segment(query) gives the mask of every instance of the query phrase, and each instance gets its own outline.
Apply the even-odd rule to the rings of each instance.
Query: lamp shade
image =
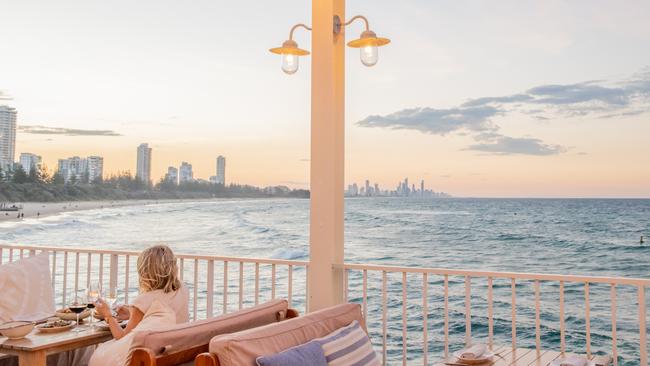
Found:
[[[288,40],[283,43],[281,47],[271,48],[269,51],[275,54],[286,55],[291,55],[302,56],[309,55],[310,52],[299,48],[296,42],[292,40]]]
[[[354,48],[360,48],[370,46],[376,47],[385,45],[391,42],[386,38],[377,37],[373,31],[368,30],[363,32],[359,38],[348,42],[347,46]]]

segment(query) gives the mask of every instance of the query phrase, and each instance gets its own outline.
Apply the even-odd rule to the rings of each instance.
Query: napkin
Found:
[[[579,356],[570,356],[561,360],[559,364],[561,366],[586,366],[588,365],[588,361],[585,357]]]
[[[461,351],[461,355],[460,358],[463,359],[473,360],[476,359],[481,358],[484,353],[485,353],[487,349],[486,345],[482,344],[477,344],[472,346]]]

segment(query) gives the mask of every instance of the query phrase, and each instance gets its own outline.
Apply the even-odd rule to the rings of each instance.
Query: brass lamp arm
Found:
[[[289,40],[293,40],[293,36],[294,32],[296,29],[301,27],[307,29],[305,30],[311,31],[312,29],[312,28],[304,24],[300,23],[293,26],[290,31]]]
[[[353,17],[345,23],[342,25],[346,26],[350,25],[352,22],[358,19],[360,19],[364,21],[365,25],[365,30],[368,31],[369,29],[369,23],[366,17],[365,17],[361,15],[357,15]]]

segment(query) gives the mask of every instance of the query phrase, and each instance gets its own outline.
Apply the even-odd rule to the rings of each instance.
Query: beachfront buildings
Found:
[[[8,106],[0,106],[0,170],[9,170],[13,164],[15,156],[16,128],[17,113],[16,109]]]
[[[225,157],[221,156],[217,156],[216,163],[216,176],[215,183],[225,185],[225,171],[226,161]]]
[[[136,177],[143,182],[150,185],[151,179],[151,156],[152,150],[147,143],[143,143],[138,146],[137,151],[137,156]]]
[[[28,173],[33,169],[37,170],[41,167],[42,160],[41,156],[35,154],[29,153],[21,153],[19,159],[19,163],[23,170]]]
[[[191,164],[186,162],[182,162],[180,166],[178,174],[179,174],[179,184],[186,183],[193,181],[193,175],[192,166]]]
[[[89,156],[87,159],[87,166],[88,182],[91,183],[101,181],[103,176],[103,157],[97,156]]]
[[[168,167],[167,173],[165,176],[165,181],[173,184],[176,185],[178,184],[178,169],[175,167],[172,166]]]
[[[78,156],[74,156],[66,159],[58,159],[58,172],[62,177],[65,183],[92,183],[101,180],[103,176],[103,157],[97,156],[91,156],[86,158],[82,158]]]

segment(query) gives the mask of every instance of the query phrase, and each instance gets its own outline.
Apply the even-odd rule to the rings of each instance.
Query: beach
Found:
[[[71,212],[75,211],[96,209],[122,207],[126,206],[147,205],[164,203],[196,201],[204,201],[205,199],[170,199],[166,200],[119,200],[87,201],[42,202],[36,202],[14,203],[18,206],[23,208],[18,211],[0,211],[0,222],[9,221],[13,221],[30,218],[40,218],[66,212]]]

